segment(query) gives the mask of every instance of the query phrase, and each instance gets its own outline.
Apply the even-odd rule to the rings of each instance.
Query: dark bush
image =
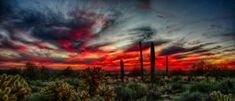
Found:
[[[196,91],[197,92],[186,92],[179,96],[176,101],[208,101],[208,97],[209,98],[207,95]]]
[[[155,85],[152,85],[148,87],[147,97],[147,101],[155,101],[160,99],[161,97],[161,93],[157,90],[159,86]]]
[[[226,80],[228,79],[224,80],[223,80],[216,84],[214,86],[213,90],[216,91],[220,91],[225,94],[230,94],[228,93],[235,94],[235,86],[234,88],[235,84],[234,86],[235,83],[230,80]]]
[[[182,77],[177,76],[173,76],[175,77],[172,77],[172,82],[178,82],[182,80]]]
[[[182,84],[175,82],[177,83],[172,83],[171,86],[171,90],[176,93],[179,93],[184,91],[185,89]]]
[[[118,101],[129,101],[133,99],[132,95],[134,94],[134,91],[126,86],[127,85],[119,85],[121,86],[117,86],[115,89],[115,91],[118,97],[117,98]]]
[[[137,99],[144,97],[147,93],[147,89],[146,85],[137,83],[130,83],[128,86],[128,88],[132,89],[134,92],[133,96]]]
[[[190,92],[196,92],[196,91],[204,93],[208,93],[212,91],[212,89],[213,85],[206,82],[195,82],[189,89]]]
[[[127,100],[135,100],[140,99],[147,95],[147,88],[144,84],[134,83],[129,83],[131,84],[123,85],[116,87],[115,91],[117,94],[118,100],[126,101]]]

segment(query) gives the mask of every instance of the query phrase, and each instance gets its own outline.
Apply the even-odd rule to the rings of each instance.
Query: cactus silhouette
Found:
[[[141,78],[144,82],[144,72],[143,61],[142,48],[142,44],[140,40],[139,44],[140,52],[140,60],[141,74]]]
[[[155,78],[154,75],[155,77],[155,53],[154,44],[155,43],[151,42],[151,47],[150,52],[151,58],[150,56],[151,62],[151,73],[150,71],[151,75],[151,82],[154,82]]]
[[[168,73],[169,69],[167,68],[169,68],[168,63],[169,65],[168,60],[168,55],[166,55],[166,76],[169,76],[169,71]]]
[[[121,77],[121,81],[124,82],[124,63],[122,59],[120,61],[120,69]]]

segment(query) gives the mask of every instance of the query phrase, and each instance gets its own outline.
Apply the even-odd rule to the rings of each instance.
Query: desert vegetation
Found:
[[[117,72],[110,73],[97,67],[93,68],[88,68],[84,70],[74,71],[67,68],[61,71],[48,69],[41,70],[45,68],[34,68],[33,71],[36,71],[34,76],[28,76],[29,72],[31,72],[31,68],[23,70],[15,70],[1,71],[0,80],[0,97],[1,101],[69,101],[164,101],[229,101],[233,101],[235,96],[235,80],[233,71],[216,71],[209,70],[203,75],[199,74],[195,71],[183,72],[185,71],[168,71],[171,76],[166,76],[164,71],[160,74],[156,74],[154,82],[152,81],[151,76],[151,72],[145,72],[144,78],[143,82],[141,73],[136,73],[141,75],[133,76],[133,72],[139,72],[137,71],[129,71],[131,72],[121,70],[121,73]],[[217,73],[220,72],[222,75],[213,76],[213,73]]]
[[[174,71],[168,69],[168,56],[166,56],[166,70],[155,70],[155,60],[154,43],[151,43],[150,48],[150,59],[151,63],[150,67],[150,71],[144,71],[141,45],[140,41],[140,69],[136,69],[132,71],[125,71],[125,63],[122,58],[120,61],[120,71],[112,72],[103,70],[101,67],[94,67],[81,70],[74,70],[70,67],[68,67],[63,70],[56,70],[50,69],[44,66],[38,66],[30,62],[25,65],[26,69],[20,69],[0,70],[0,100],[3,101],[235,101],[235,71],[231,70],[225,70],[202,61],[193,65],[191,71]]]

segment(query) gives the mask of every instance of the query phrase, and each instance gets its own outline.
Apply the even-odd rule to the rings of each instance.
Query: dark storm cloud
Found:
[[[232,39],[235,43],[235,32],[232,32],[228,33],[220,34],[221,37],[225,37],[227,39]]]
[[[208,34],[207,37],[209,38],[213,37],[217,37],[223,40],[224,41],[231,41],[234,46],[235,44],[235,32],[233,31],[231,32],[222,33]]]
[[[0,0],[0,14],[1,14],[0,18],[0,22],[8,17],[8,14],[11,10],[9,6],[9,1],[7,0]],[[3,15],[4,15],[4,16],[3,17]]]
[[[121,14],[114,12],[109,13],[105,12],[98,12],[95,10],[91,10],[84,8],[79,8],[81,3],[84,1],[80,1],[72,0],[71,2],[67,1],[62,1],[58,0],[52,1],[33,1],[21,0],[23,1],[15,0],[10,0],[7,2],[3,2],[6,4],[1,4],[6,8],[1,10],[2,13],[6,12],[8,17],[2,23],[3,27],[9,30],[19,29],[22,30],[31,30],[30,35],[36,38],[45,42],[49,42],[59,47],[64,48],[64,44],[73,44],[66,48],[78,49],[83,46],[89,41],[86,37],[92,37],[87,34],[99,33],[106,28],[114,23],[116,18]],[[91,31],[81,32],[82,35],[75,34],[77,31],[84,30],[82,29],[86,29]],[[19,39],[12,37],[12,39],[21,41]],[[62,41],[62,42],[66,41],[68,43],[57,43]],[[75,4],[79,2],[78,6]],[[76,3],[70,3],[74,1]],[[51,2],[54,5],[50,5]],[[14,36],[11,33],[10,36]],[[71,5],[66,5],[68,3]],[[2,15],[5,16],[7,15]]]
[[[159,54],[160,55],[171,55],[179,53],[193,52],[194,51],[201,52],[208,51],[201,48],[203,48],[203,47],[214,44],[215,43],[205,43],[197,45],[190,47],[185,47],[181,44],[178,43],[174,44],[168,47],[161,50]]]
[[[158,32],[157,31],[151,27],[149,26],[142,26],[144,27],[135,28],[130,30],[130,32],[134,33],[132,32],[139,34],[141,39],[138,41],[142,41],[151,39],[154,34]]]
[[[231,37],[235,37],[235,32],[233,32],[229,33],[221,34],[222,36]]]
[[[214,37],[212,36],[217,37],[223,37],[227,38],[225,37],[229,38],[229,37],[231,38],[235,38],[235,32],[229,32],[225,33],[217,33],[209,35],[207,36],[210,37]]]
[[[182,59],[187,57],[187,55],[177,55],[173,56],[175,59]]]
[[[139,0],[139,6],[143,9],[147,9],[145,10],[151,9],[151,0]]]
[[[233,49],[227,49],[223,51],[227,52],[235,52],[235,48]]]
[[[204,53],[212,51],[221,49],[223,47],[221,46],[214,46],[216,47],[209,48],[199,49],[192,52],[194,53]]]
[[[161,40],[154,41],[154,45],[157,46],[163,45],[167,44],[171,42],[170,40],[165,40],[161,39]],[[139,51],[139,43],[140,42],[136,43],[131,46],[126,50],[124,50],[128,52],[131,51]],[[143,51],[144,50],[149,48],[150,46],[150,42],[141,42],[142,46]]]
[[[51,28],[52,27],[46,28],[48,27],[43,27],[39,28],[35,28],[37,29],[33,30],[33,34],[34,36],[44,40],[49,40],[54,41],[62,39],[66,39],[68,36],[70,30],[65,30],[59,29],[59,30]]]
[[[170,47],[163,49],[160,53],[160,55],[170,55],[178,53],[187,52],[192,50],[193,49],[189,49],[178,46],[170,46]]]
[[[22,45],[17,43],[17,42],[7,39],[6,39],[2,41],[0,45],[0,48],[12,49],[15,50],[21,49],[25,49],[28,48]]]
[[[2,42],[0,46],[5,48],[14,49],[18,49],[19,47],[18,46],[13,44],[12,42],[8,40],[9,41],[6,40]]]

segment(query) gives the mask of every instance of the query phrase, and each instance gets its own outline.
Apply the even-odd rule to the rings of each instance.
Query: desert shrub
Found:
[[[76,101],[78,98],[76,90],[72,87],[74,86],[69,85],[68,83],[64,82],[60,81],[62,82],[57,81],[57,82],[50,83],[52,84],[48,86],[41,90],[41,92],[40,92],[43,97],[48,101]]]
[[[74,77],[78,76],[76,71],[72,69],[73,68],[69,66],[67,67],[63,70],[59,72],[59,76],[64,77]]]
[[[214,91],[210,93],[210,99],[213,101],[232,101],[232,95],[231,94],[227,95],[223,94],[219,91]]]
[[[80,100],[81,98],[81,101],[87,101],[90,97],[89,93],[88,92],[84,90],[79,90],[78,88],[78,96]]]
[[[32,93],[40,91],[41,87],[46,86],[42,80],[28,80],[29,85],[31,85]]]
[[[2,74],[4,75],[0,75],[0,100],[3,101],[11,101],[22,100],[26,98],[31,92],[31,89],[26,81],[18,75],[12,76],[14,75],[10,75]]]
[[[141,69],[137,68],[135,68],[128,74],[131,78],[132,77],[140,76],[141,74]]]
[[[156,86],[149,86],[147,94],[147,101],[155,101],[161,98],[161,93],[158,91]]]
[[[181,94],[177,99],[176,97],[176,101],[208,101],[208,96],[205,94],[197,91],[195,92],[185,92]]]
[[[64,81],[75,87],[80,85],[81,83],[81,81],[79,79],[75,78],[71,78],[67,79]]]
[[[160,99],[161,97],[160,93],[159,93],[155,91],[150,91],[147,95],[147,101],[156,101]]]
[[[137,83],[130,83],[128,86],[128,88],[132,89],[134,91],[134,95],[132,95],[136,98],[140,98],[146,95],[147,93],[147,86],[143,84]]]
[[[167,81],[163,78],[157,77],[156,76],[155,80],[154,84],[155,83],[154,85],[161,86],[165,85],[169,82],[165,82]]]
[[[231,80],[224,79],[226,80],[223,80],[215,84],[213,90],[217,91],[221,91],[223,93],[227,94],[231,93],[235,94],[235,84],[234,86],[235,82],[234,84]]]
[[[109,100],[105,100],[103,97],[99,96],[95,96],[91,98],[90,98],[87,100],[84,101],[111,101]],[[113,101],[115,100],[110,100]],[[82,99],[82,101],[83,101],[83,100]]]
[[[231,93],[233,94],[235,93],[235,89],[234,82],[230,81],[232,80],[224,79],[226,80],[221,80],[216,82],[210,83],[205,81],[201,82],[197,82],[193,83],[189,90],[191,92],[197,91],[205,93],[208,93],[214,91],[221,91],[223,93],[227,94]]]
[[[167,94],[172,93],[172,90],[170,85],[166,84],[167,85],[160,86],[156,89],[162,94]]]
[[[175,82],[177,83],[172,83],[171,86],[171,90],[176,93],[179,93],[184,91],[185,89],[182,84]]]
[[[125,85],[120,85],[116,87],[115,90],[116,93],[118,97],[117,98],[118,101],[132,101],[133,100],[132,96],[134,93],[134,91]]]
[[[195,91],[206,93],[213,91],[212,90],[213,85],[209,83],[205,82],[196,82],[194,83],[193,83],[191,87],[189,89],[190,92],[197,92]]]
[[[104,99],[105,101],[109,101],[114,100],[116,95],[115,91],[113,87],[107,85],[106,78],[104,72],[101,68],[88,68],[81,72],[84,74],[82,80],[77,83],[80,83],[78,89],[76,89],[80,92],[78,92],[78,96],[79,96],[81,100],[90,100],[94,99],[98,100],[100,98]]]
[[[115,91],[114,91],[113,87],[106,85],[101,85],[98,87],[97,94],[97,95],[103,98],[104,98],[105,101],[113,101],[115,99],[116,95]]]
[[[124,84],[116,87],[115,91],[118,97],[117,99],[120,100],[124,101],[125,99],[125,101],[128,100],[132,100],[130,101],[140,99],[147,95],[147,86],[143,84],[137,83],[130,83],[128,84]]]
[[[28,96],[25,100],[26,101],[46,101],[46,100],[39,92],[37,93],[33,93]]]
[[[182,81],[182,77],[178,76],[174,76],[173,78],[172,76],[172,82],[177,82]]]
[[[84,90],[88,91],[89,95],[92,97],[96,95],[98,88],[100,85],[102,81],[102,80],[106,79],[103,77],[105,77],[104,72],[101,68],[88,68],[82,72],[84,75],[83,80],[80,86],[80,89],[81,87],[83,91]]]

